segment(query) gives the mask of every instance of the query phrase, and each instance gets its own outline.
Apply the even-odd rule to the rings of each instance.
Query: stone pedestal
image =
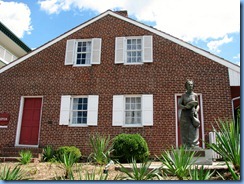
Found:
[[[198,150],[194,150],[194,149],[191,151],[195,151],[195,155],[194,155],[193,159],[196,160],[195,164],[198,165],[212,165],[213,161],[212,156],[212,150],[210,149]]]

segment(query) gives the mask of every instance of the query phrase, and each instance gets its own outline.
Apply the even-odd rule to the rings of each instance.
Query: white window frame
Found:
[[[72,96],[71,99],[70,115],[70,120],[69,125],[72,126],[87,126],[88,118],[88,96]],[[73,112],[76,111],[78,112],[81,111],[81,112],[86,111],[87,113],[86,120],[87,118],[86,123],[77,124],[73,123]],[[74,103],[74,99],[78,99],[80,98],[86,98],[87,100],[87,108],[86,110],[74,110],[73,107]]]
[[[130,65],[143,64],[143,53],[144,55],[143,50],[143,37],[141,36],[136,36],[132,37],[125,37],[125,50],[124,55],[125,53],[124,59],[125,57],[125,63],[126,65]],[[139,38],[141,41],[141,48],[140,50],[134,49],[136,50],[128,50],[128,45],[127,41],[130,40],[132,40],[134,39],[138,40]],[[137,52],[140,51],[141,53],[141,61],[139,62],[128,62],[128,52]]]
[[[77,95],[73,96],[69,95],[64,95],[60,97],[62,98],[61,99],[60,116],[59,125],[65,125],[71,127],[80,127],[97,126],[98,122],[98,110],[99,96],[97,95]],[[73,99],[75,98],[86,98],[88,99],[87,104],[87,123],[85,124],[73,124],[71,123],[73,114]]]
[[[124,119],[123,126],[126,127],[142,127],[142,117],[143,119],[142,110],[142,95],[125,95],[124,98]],[[126,111],[128,111],[126,108],[126,99],[129,98],[137,98],[139,97],[141,101],[141,106],[140,113],[141,111],[141,115],[140,119],[141,117],[141,121],[140,123],[136,123],[132,124],[126,123]]]
[[[79,67],[80,66],[91,66],[92,64],[91,65],[92,61],[92,45],[93,47],[92,39],[80,39],[76,40],[74,55],[75,55],[74,58],[74,62],[73,66]],[[80,53],[84,53],[82,51],[80,52],[78,53],[77,48],[78,50],[78,44],[81,42],[86,42],[86,43],[90,42],[90,53],[89,51],[90,55],[90,59],[89,63],[81,64],[77,64],[77,59],[79,53],[82,54]],[[85,52],[87,56],[87,54],[89,52]]]
[[[101,62],[101,49],[102,39],[100,38],[93,38],[91,39],[73,39],[67,40],[66,45],[65,61],[65,65],[71,65],[75,67],[81,67],[94,65],[102,63]],[[80,42],[91,42],[91,50],[90,63],[82,64],[77,64],[77,58],[78,52],[77,54],[78,43]]]
[[[153,94],[142,94],[138,95],[114,95],[113,98],[113,107],[112,122],[112,126],[131,127],[136,127],[153,126]],[[141,97],[141,124],[125,124],[125,101],[126,97]]]
[[[136,36],[120,37],[116,37],[115,40],[115,64],[134,65],[140,65],[146,63],[152,63],[153,61],[153,36],[151,35],[145,35],[143,36]],[[141,51],[140,49],[141,55],[141,62],[127,62],[127,51],[128,53],[127,46],[127,40],[130,39],[141,39]]]

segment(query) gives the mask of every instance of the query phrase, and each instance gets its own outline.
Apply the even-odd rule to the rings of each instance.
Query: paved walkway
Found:
[[[216,169],[217,170],[224,169],[228,169],[228,168],[224,161],[215,161],[217,162],[213,162],[212,165],[204,165],[204,168],[212,170]],[[160,162],[152,162],[149,168],[151,169],[158,168],[162,166],[162,163]],[[130,163],[126,164],[122,164],[125,168],[129,169],[132,168],[132,164],[128,164]],[[117,165],[116,164],[115,169],[119,170],[121,168],[119,167],[121,166]],[[138,163],[137,165],[139,168],[140,164],[140,163]],[[198,165],[198,167],[201,167],[201,165]]]

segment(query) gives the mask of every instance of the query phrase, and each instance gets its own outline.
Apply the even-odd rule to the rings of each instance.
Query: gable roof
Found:
[[[20,58],[0,69],[0,73],[1,73],[18,64],[30,57],[38,53],[48,47],[52,45],[70,35],[96,21],[108,15],[110,15],[135,25],[151,32],[171,41],[182,46],[191,50],[216,62],[225,66],[232,70],[236,71],[236,72],[240,73],[240,66],[237,65],[217,56],[197,47],[190,44],[171,35],[165,33],[154,28],[139,22],[127,17],[121,15],[117,13],[110,10],[107,10],[107,11],[93,18],[74,28],[69,31],[50,41],[34,50],[28,54]]]

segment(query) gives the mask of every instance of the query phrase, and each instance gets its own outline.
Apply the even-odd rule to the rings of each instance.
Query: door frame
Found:
[[[42,115],[43,101],[43,96],[21,96],[20,102],[20,106],[19,111],[17,127],[16,132],[15,147],[38,147],[39,145],[40,134],[41,124]],[[24,102],[26,98],[41,98],[42,100],[40,115],[39,129],[38,136],[38,144],[36,145],[31,145],[19,144],[20,135],[21,129],[22,119],[24,107]]]
[[[201,125],[200,125],[202,133],[202,137],[198,137],[202,139],[202,148],[205,149],[205,145],[204,141],[205,143],[204,128],[204,121],[203,106],[203,100],[202,95],[201,93],[197,93],[197,94],[200,98],[200,105],[199,103],[200,107],[201,119],[200,118]],[[176,130],[175,128],[176,138],[176,148],[180,147],[179,146],[178,139],[179,138],[178,131],[178,102],[177,97],[179,97],[183,94],[175,94],[175,122]]]

